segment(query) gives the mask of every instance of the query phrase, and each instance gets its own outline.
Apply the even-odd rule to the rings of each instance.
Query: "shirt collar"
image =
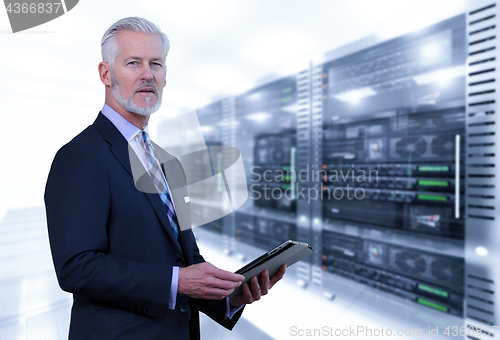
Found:
[[[136,126],[131,123],[113,109],[104,103],[101,113],[110,120],[128,142],[130,142],[137,134],[141,130]],[[149,134],[148,126],[146,126],[145,131]]]

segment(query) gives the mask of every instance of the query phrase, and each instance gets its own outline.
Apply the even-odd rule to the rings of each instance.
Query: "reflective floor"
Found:
[[[463,325],[462,319],[399,299],[339,277],[334,278],[335,286],[328,288],[331,294],[324,295],[325,291],[298,288],[291,267],[284,280],[267,296],[257,303],[246,307],[242,317],[231,333],[205,316],[201,315],[201,329],[202,339],[237,339],[296,339],[293,329],[318,329],[326,326],[341,329],[360,327],[403,329],[421,329],[425,332],[419,339],[451,338],[442,336],[436,337],[426,334],[431,327],[443,329],[448,326]],[[71,303],[71,295],[64,292],[59,288],[53,268],[46,228],[44,207],[8,210],[0,223],[0,340],[67,340]],[[220,236],[197,228],[195,232],[201,252],[208,261],[221,268],[234,271],[253,258],[263,251],[249,246],[241,248],[242,253],[236,253],[229,256],[222,251]],[[409,339],[404,336],[392,339]]]
[[[464,319],[423,306],[339,276],[328,278],[331,284],[318,287],[301,288],[298,284],[295,271],[299,269],[297,265],[288,268],[284,279],[275,286],[269,294],[256,303],[246,307],[243,314],[245,321],[258,327],[259,332],[272,339],[301,339],[324,338],[357,339],[378,339],[382,338],[401,339],[427,339],[431,340],[457,338],[463,337],[444,334],[446,327],[460,327],[464,325]],[[263,253],[262,249],[240,243],[235,253],[228,256],[222,251],[220,235],[196,227],[194,230],[200,250],[204,258],[216,266],[227,270],[234,271]],[[239,321],[231,334],[230,340],[239,331],[241,326]],[[243,339],[260,338],[248,332]],[[431,329],[439,329],[439,333],[435,335],[430,333]],[[356,330],[355,334],[350,332]]]
[[[13,340],[44,339],[51,340],[67,338],[67,334],[69,322],[69,312],[71,305],[71,295],[64,292],[58,286],[51,258],[45,220],[45,212],[43,207],[15,209],[7,211],[0,224],[0,340]]]

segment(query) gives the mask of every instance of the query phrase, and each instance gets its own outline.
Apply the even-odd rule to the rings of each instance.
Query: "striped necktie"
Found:
[[[154,153],[154,149],[148,134],[143,130],[135,136],[143,148],[145,152],[149,174],[160,196],[174,231],[175,237],[178,238],[178,221],[175,212],[172,198],[168,189],[164,175],[161,169],[160,164]]]

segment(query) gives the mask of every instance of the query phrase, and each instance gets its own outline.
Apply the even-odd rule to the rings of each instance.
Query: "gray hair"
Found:
[[[131,31],[140,32],[148,34],[158,34],[162,39],[164,51],[164,55],[166,58],[170,47],[169,40],[166,34],[161,32],[158,26],[151,22],[143,18],[137,17],[128,17],[118,21],[109,28],[105,33],[101,41],[101,48],[102,60],[108,63],[112,67],[119,53],[119,46],[116,38],[119,32],[124,31]]]

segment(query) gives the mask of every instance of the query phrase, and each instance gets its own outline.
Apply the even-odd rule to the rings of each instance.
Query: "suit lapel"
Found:
[[[111,145],[110,150],[123,167],[124,167],[131,176],[132,174],[128,153],[128,143],[123,136],[113,124],[100,112],[93,125],[97,130],[100,134],[103,139]]]
[[[128,148],[128,143],[116,127],[105,116],[100,113],[94,123],[94,126],[101,135],[104,140],[111,144],[110,150],[113,155],[132,177],[132,171]],[[180,252],[182,252],[181,246],[175,237],[172,226],[169,220],[160,197],[157,193],[148,193],[150,190],[141,190],[152,206],[165,229],[176,245]],[[152,182],[148,174],[146,173],[138,182],[138,186],[142,183]],[[134,152],[133,157],[137,157]]]

